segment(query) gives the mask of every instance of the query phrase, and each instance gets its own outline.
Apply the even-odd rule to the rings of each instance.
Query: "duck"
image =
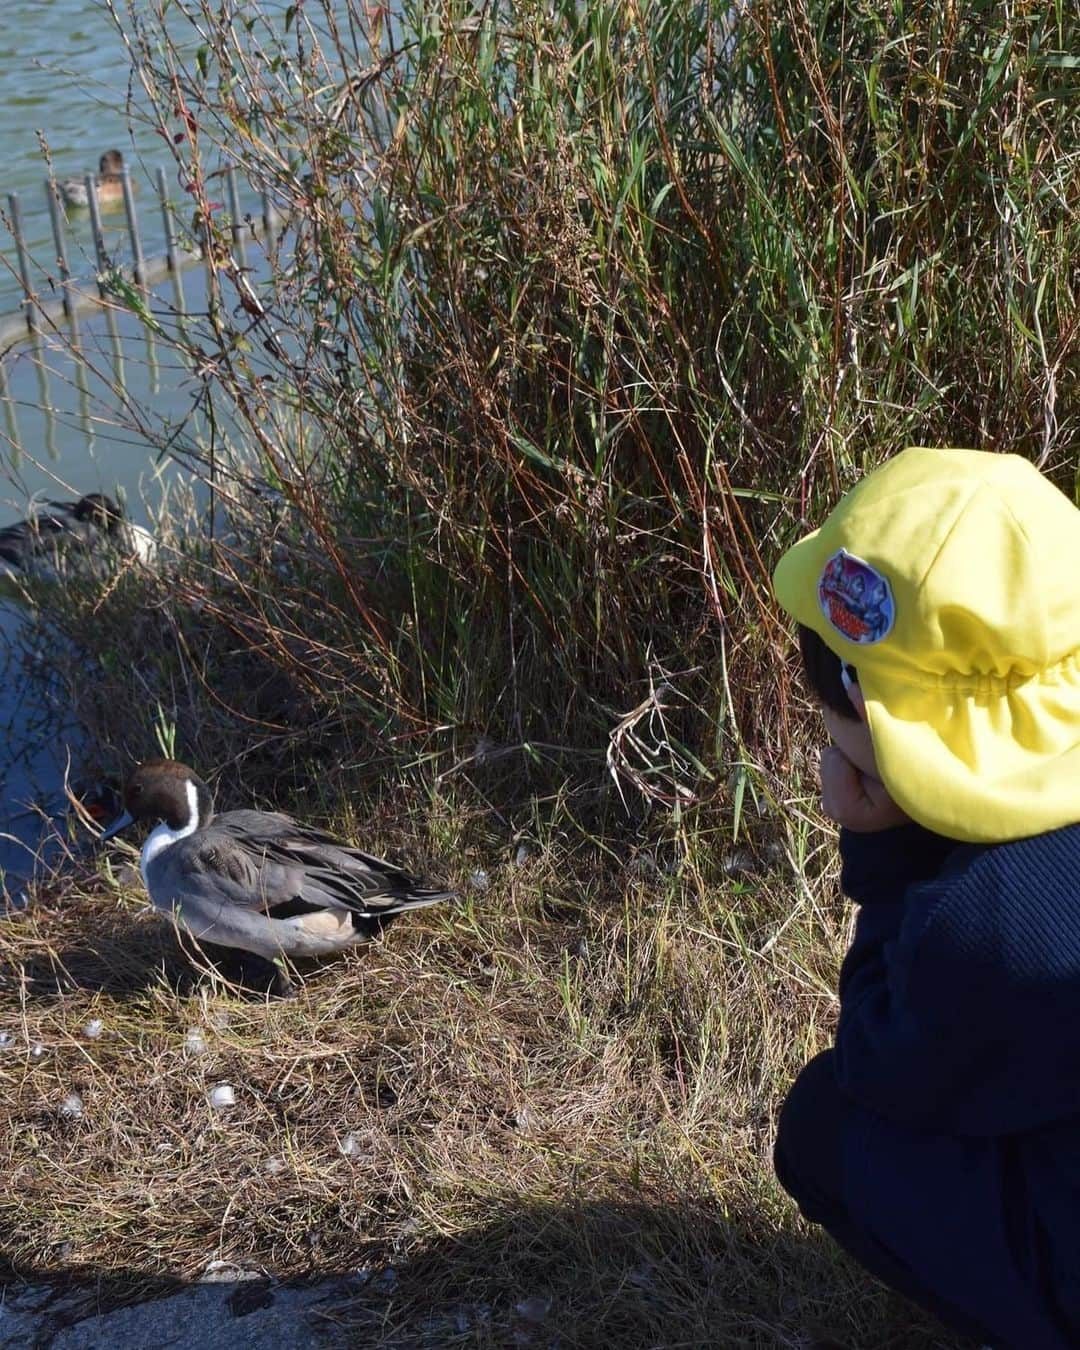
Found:
[[[102,153],[99,162],[99,170],[94,181],[98,203],[102,205],[115,205],[123,200],[124,159],[120,150],[112,149]],[[56,186],[65,204],[70,207],[89,207],[89,198],[85,179],[71,178],[60,181]]]
[[[243,809],[216,814],[210,788],[191,768],[173,759],[151,759],[138,764],[125,784],[121,814],[100,836],[103,843],[140,821],[156,821],[140,852],[140,873],[153,907],[174,920],[213,958],[215,950],[225,949],[257,962],[256,973],[269,976],[269,992],[286,997],[295,992],[282,958],[321,957],[370,940],[403,913],[457,898],[454,891],[425,882],[401,868],[280,812]]]
[[[0,576],[9,580],[31,578],[56,580],[68,570],[95,574],[105,570],[108,564],[130,558],[147,566],[155,560],[158,545],[149,531],[130,522],[117,502],[107,494],[95,492],[83,496],[76,501],[50,501],[41,506],[35,502],[28,518],[0,530]]]

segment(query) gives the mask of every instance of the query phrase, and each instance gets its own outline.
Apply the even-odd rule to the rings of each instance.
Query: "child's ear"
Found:
[[[867,723],[867,716],[864,696],[857,682],[852,682],[847,691],[849,700],[854,708],[857,715],[861,722]]]

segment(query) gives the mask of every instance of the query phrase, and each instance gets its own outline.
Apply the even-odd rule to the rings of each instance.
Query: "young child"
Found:
[[[1067,1350],[1080,1342],[1080,514],[1030,463],[1015,456],[912,447],[861,480],[818,529],[784,554],[773,578],[779,603],[799,622],[804,665],[834,743],[821,756],[823,808],[840,827],[841,888],[859,907],[854,940],[842,966],[836,1044],[804,1067],[782,1108],[775,1151],[776,1174],[809,1220],[822,1224],[864,1267],[956,1329],[1002,1350]]]

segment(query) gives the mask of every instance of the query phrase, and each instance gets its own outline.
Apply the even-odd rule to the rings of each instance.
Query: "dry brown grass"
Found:
[[[311,970],[296,1002],[265,1004],[193,975],[168,924],[149,912],[130,868],[74,869],[38,888],[30,911],[0,923],[0,1029],[12,1038],[0,1054],[0,1228],[6,1260],[19,1271],[95,1280],[116,1299],[202,1273],[212,1259],[255,1265],[281,1277],[374,1270],[335,1313],[338,1331],[360,1346],[798,1346],[814,1332],[857,1346],[950,1345],[800,1225],[771,1175],[770,1150],[779,1096],[803,1059],[827,1038],[847,922],[814,858],[753,863],[735,879],[704,857],[669,872],[647,849],[619,864],[552,832],[523,855],[512,840],[480,846],[461,813],[402,826],[383,807],[374,813],[378,846],[414,858],[439,840],[465,900],[401,923],[373,948]],[[236,1106],[215,1112],[207,1094],[219,1082],[234,1087]],[[65,1117],[64,1101],[76,1091],[83,1116]],[[490,883],[480,891],[468,878],[482,864]],[[794,857],[809,835],[789,835]]]

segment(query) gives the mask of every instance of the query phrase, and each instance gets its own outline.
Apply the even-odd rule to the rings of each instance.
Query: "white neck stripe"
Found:
[[[147,870],[155,857],[173,844],[193,833],[199,826],[198,792],[195,783],[189,779],[185,784],[188,807],[188,821],[176,830],[163,821],[153,830],[145,842],[140,857],[140,870],[144,882],[149,890]]]

